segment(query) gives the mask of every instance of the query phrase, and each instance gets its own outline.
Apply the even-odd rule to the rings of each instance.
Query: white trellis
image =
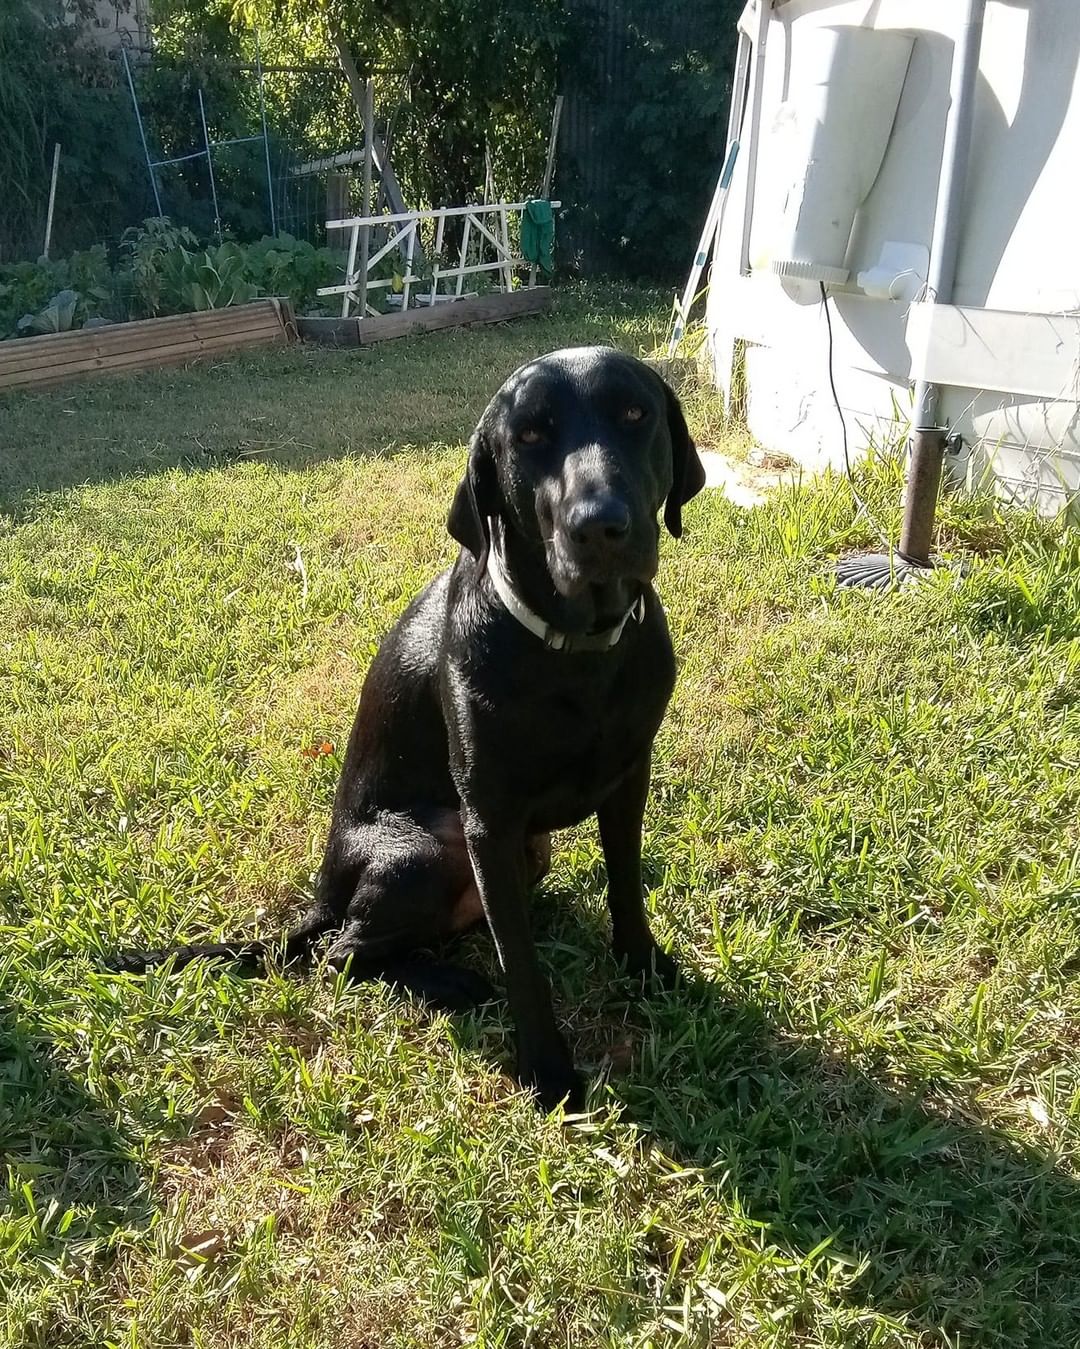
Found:
[[[374,278],[369,273],[391,250],[402,249],[405,259],[404,273],[400,278],[403,309],[407,309],[414,287],[421,303],[431,304],[462,298],[465,277],[487,272],[496,274],[498,288],[509,293],[514,287],[514,269],[528,265],[527,260],[513,254],[509,232],[509,213],[524,213],[527,203],[496,203],[327,220],[326,229],[350,231],[345,283],[318,289],[319,296],[342,295],[342,318],[347,318],[354,303],[362,315],[376,312],[367,302],[368,291],[394,286],[392,278]],[[433,269],[430,282],[413,274],[413,259],[419,225],[424,221],[436,221]],[[440,265],[447,218],[463,218],[462,236],[457,265]],[[366,269],[357,265],[363,231],[384,227],[390,232],[387,241],[368,257]],[[469,263],[469,247],[475,241],[479,260]],[[535,285],[535,267],[526,283],[526,289]],[[558,208],[561,203],[555,200],[551,207]],[[485,259],[484,252],[494,254]]]

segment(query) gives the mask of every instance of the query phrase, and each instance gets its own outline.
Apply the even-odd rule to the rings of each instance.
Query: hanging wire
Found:
[[[824,282],[819,282],[821,297],[828,332],[827,357],[828,378],[834,404],[840,421],[845,469],[854,501],[857,507],[856,520],[862,515],[871,529],[887,549],[890,540],[875,519],[857,489],[852,465],[850,460],[846,420],[836,387],[834,375],[834,345],[833,330],[827,290]]]

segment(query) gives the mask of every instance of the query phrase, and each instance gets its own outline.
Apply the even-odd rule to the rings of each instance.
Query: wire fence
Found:
[[[0,211],[0,263],[38,256],[43,246],[54,142],[61,144],[50,250],[53,258],[101,243],[115,250],[126,229],[162,215],[206,241],[222,238],[250,241],[283,231],[316,245],[327,243],[325,219],[361,210],[358,164],[312,172],[310,164],[357,152],[364,142],[362,122],[348,81],[336,64],[260,64],[256,37],[253,60],[182,59],[170,53],[119,47],[102,66],[99,86],[79,93],[87,118],[68,118],[58,109],[42,145],[40,161],[24,186],[35,206],[7,231]],[[376,82],[376,125],[408,206],[413,209],[490,200],[489,191],[508,201],[536,191],[536,162],[544,162],[546,113],[539,119],[534,145],[519,127],[509,140],[488,146],[493,172],[480,162],[455,173],[453,185],[437,183],[449,160],[439,155],[409,70],[365,70]]]
[[[162,214],[204,240],[228,236],[246,240],[284,230],[316,244],[325,240],[327,175],[297,175],[294,169],[311,159],[332,156],[362,144],[360,120],[339,70],[323,65],[271,67],[265,71],[232,63],[188,65],[147,53],[117,51],[105,66],[109,78],[79,92],[79,118],[55,120],[18,189],[30,206],[6,220],[0,212],[0,263],[36,258],[43,250],[55,144],[60,146],[50,244],[51,257],[61,256],[99,244],[117,248],[126,229]]]

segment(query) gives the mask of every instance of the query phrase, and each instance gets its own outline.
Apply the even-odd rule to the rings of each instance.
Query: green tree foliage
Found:
[[[132,203],[133,185],[144,182],[138,175],[139,151],[115,65],[85,36],[93,6],[79,0],[2,0],[0,7],[0,227],[0,261],[35,256],[42,247],[54,143],[62,146],[61,174],[54,221],[54,249],[58,252],[118,235],[134,216],[144,213],[142,197]]]
[[[498,190],[509,196],[535,191],[541,179],[553,98],[559,90],[578,97],[591,133],[564,136],[556,186],[570,209],[563,226],[563,263],[573,262],[573,240],[585,240],[590,268],[673,281],[685,268],[723,156],[735,31],[742,0],[721,0],[708,7],[686,0],[511,0],[495,5],[479,0],[219,0],[220,12],[290,40],[333,60],[335,34],[343,36],[362,71],[374,75],[379,119],[392,130],[392,158],[409,200],[419,205],[474,199],[483,184],[485,143],[491,152]],[[193,15],[204,8],[199,0],[169,0]]]
[[[256,58],[268,66],[264,84],[272,179],[279,225],[288,215],[288,171],[293,162],[357,144],[359,123],[340,75],[323,42],[308,40],[302,24],[274,22],[259,33],[235,15],[233,4],[218,0],[158,0],[154,4],[155,44],[153,60],[138,73],[139,99],[155,153],[164,159],[182,156],[203,147],[199,95],[201,89],[210,138],[215,143],[214,168],[222,232],[248,240],[270,230],[266,160],[262,137]],[[196,159],[158,170],[164,209],[206,239],[217,232],[206,160]]]
[[[161,57],[183,63],[252,51],[252,31],[259,27],[267,64],[312,62],[336,69],[338,38],[347,44],[361,75],[374,78],[376,117],[381,133],[391,139],[394,168],[410,203],[420,206],[472,200],[483,188],[487,145],[499,190],[506,196],[535,191],[542,176],[546,138],[569,19],[560,0],[507,0],[497,5],[479,0],[164,0],[155,10]],[[360,145],[362,130],[344,79],[323,75],[313,89],[295,75],[268,74],[273,121],[294,152],[306,144],[323,152]]]
[[[558,183],[560,195],[577,206],[564,227],[563,247],[580,248],[586,268],[673,282],[685,274],[722,163],[735,47],[735,25],[744,0],[721,0],[709,5],[681,0],[624,0],[600,5],[594,0],[568,0],[573,6],[580,36],[564,66],[564,84],[577,106],[563,146]]]
[[[476,200],[484,187],[487,150],[500,196],[529,196],[540,184],[555,93],[569,95],[555,189],[566,205],[558,238],[561,264],[674,281],[684,272],[722,157],[738,0],[701,5],[690,0],[412,0],[153,0],[155,55],[137,66],[137,82],[152,153],[161,159],[188,155],[202,147],[198,94],[203,91],[211,139],[225,143],[260,131],[260,107],[253,63],[259,31],[278,227],[318,242],[324,211],[318,183],[289,176],[291,164],[361,145],[360,119],[338,66],[337,40],[347,44],[362,75],[374,78],[377,121],[408,203],[423,206]],[[104,240],[114,245],[125,228],[155,210],[122,69],[80,38],[80,24],[61,21],[61,0],[0,0],[0,177],[0,260],[35,256],[40,249],[53,141],[64,146],[54,248],[58,253]],[[270,231],[266,164],[261,140],[216,150],[214,164],[222,232],[241,242]],[[205,160],[197,158],[159,171],[163,211],[206,241],[217,233]],[[77,11],[90,0],[68,0],[66,14]]]

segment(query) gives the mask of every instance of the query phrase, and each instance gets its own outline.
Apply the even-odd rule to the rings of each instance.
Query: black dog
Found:
[[[517,1075],[547,1107],[581,1102],[581,1085],[553,1014],[550,990],[538,964],[527,911],[527,888],[548,868],[549,834],[596,813],[607,864],[614,949],[632,972],[671,981],[677,968],[655,945],[644,911],[640,851],[652,743],[672,692],[676,665],[662,607],[650,584],[658,566],[659,511],[672,535],[681,535],[681,507],[703,487],[704,473],[675,395],[657,373],[630,357],[604,347],[560,351],[525,364],[496,393],[472,437],[467,470],[451,506],[447,528],[462,547],[456,563],[422,590],[384,641],[368,672],[344,762],[314,905],[283,946],[286,961],[307,954],[320,934],[340,927],[328,959],[358,976],[390,978],[446,1003],[460,999],[469,976],[409,957],[486,917],[494,936],[517,1031]],[[171,956],[179,964],[209,954],[255,963],[275,948],[253,941],[120,956],[117,967],[138,972]]]

